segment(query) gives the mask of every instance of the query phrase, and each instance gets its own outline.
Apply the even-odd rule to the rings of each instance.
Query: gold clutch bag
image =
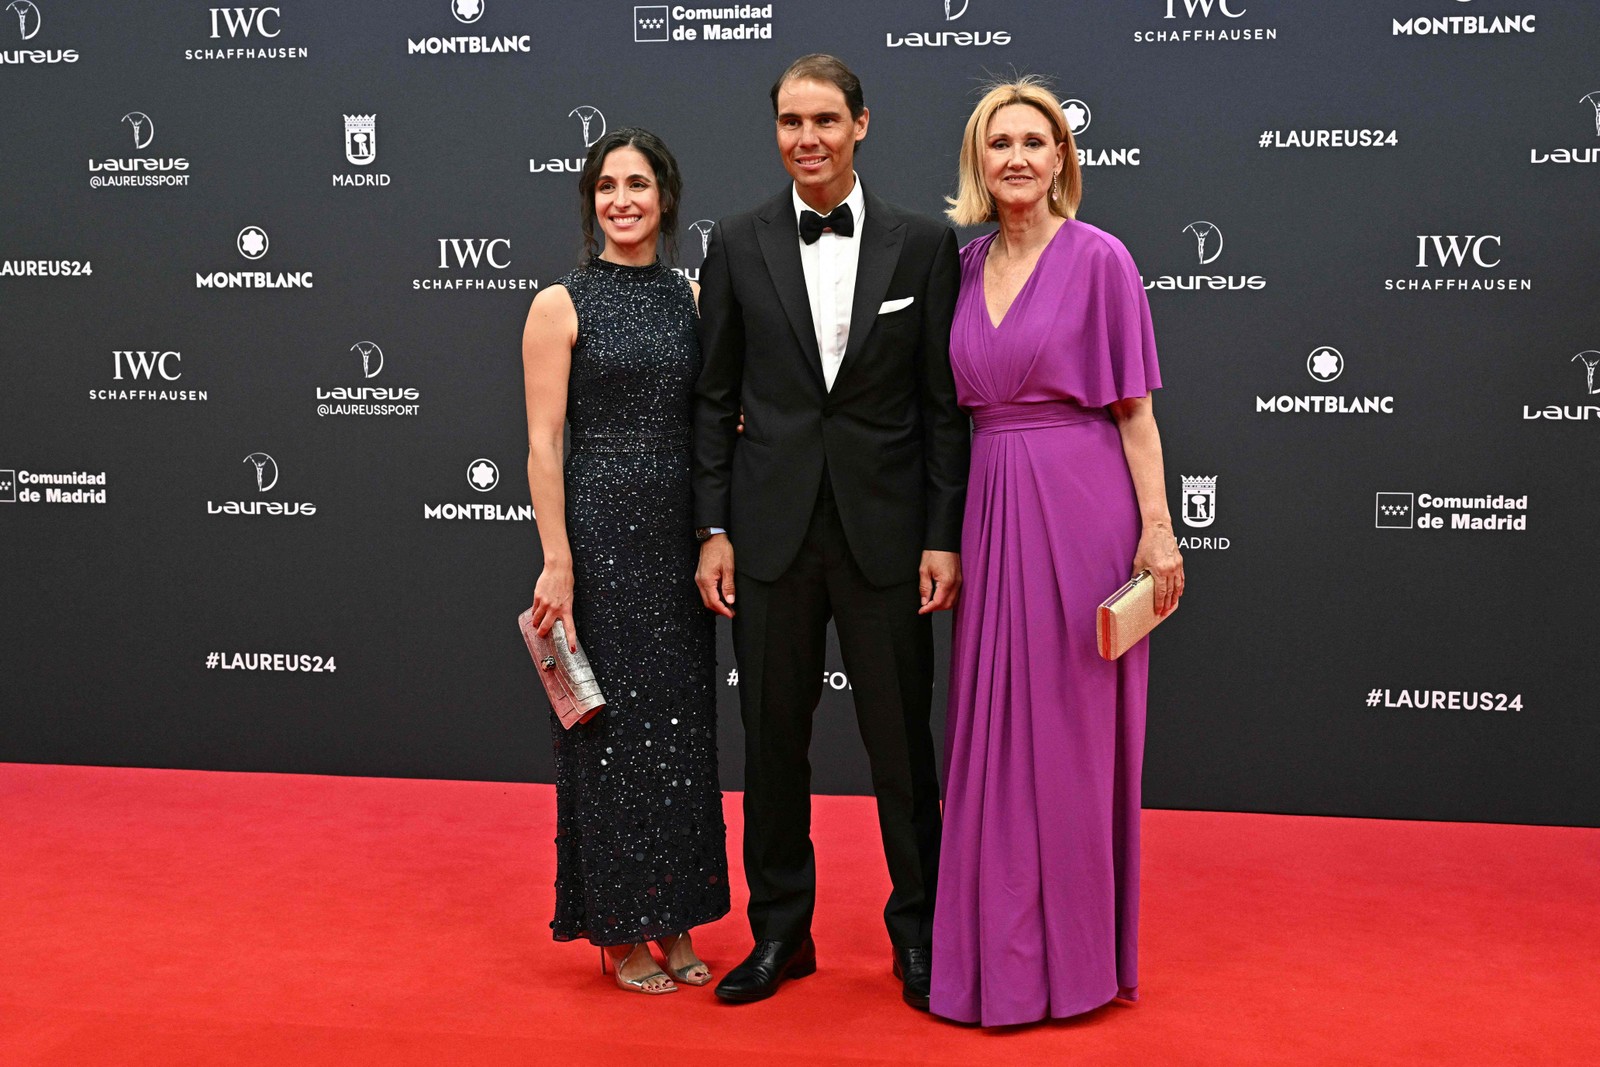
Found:
[[[1115,660],[1152,631],[1165,618],[1156,615],[1154,601],[1154,580],[1149,570],[1143,570],[1099,605],[1096,620],[1096,631],[1098,650],[1101,657],[1108,660]]]

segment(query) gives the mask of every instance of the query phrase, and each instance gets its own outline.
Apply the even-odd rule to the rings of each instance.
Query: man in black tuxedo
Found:
[[[933,654],[930,612],[951,609],[960,587],[959,538],[969,453],[968,421],[957,406],[947,347],[959,276],[955,236],[946,225],[901,211],[864,189],[853,171],[854,151],[869,127],[859,81],[837,58],[813,54],[794,62],[772,89],[779,149],[793,183],[764,205],[716,224],[701,273],[700,334],[705,363],[697,386],[694,507],[702,549],[697,579],[706,607],[732,617],[746,745],[744,854],[755,948],[717,987],[718,996],[737,1003],[769,997],[784,979],[814,972],[815,863],[810,837],[810,745],[813,714],[821,694],[827,621],[835,624],[871,769],[892,891],[884,913],[905,1000],[926,1010],[931,967],[930,944],[941,822],[930,714]]]

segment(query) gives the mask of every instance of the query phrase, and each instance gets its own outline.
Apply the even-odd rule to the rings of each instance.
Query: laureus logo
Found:
[[[243,463],[253,464],[256,484],[258,492],[266,492],[272,489],[277,483],[279,474],[277,465],[273,457],[263,452],[253,452],[244,458]]]
[[[1588,93],[1582,98],[1580,102],[1589,103],[1594,112],[1597,136],[1600,136],[1600,91]]]
[[[1586,350],[1575,355],[1570,362],[1581,361],[1584,365],[1586,373],[1586,387],[1588,395],[1600,395],[1600,387],[1596,381],[1596,371],[1600,366],[1600,351]]]
[[[1004,30],[931,30],[897,33],[893,31],[886,33],[885,44],[889,48],[906,47],[920,48],[933,47],[968,47],[1005,46],[1013,42],[1011,32]],[[942,0],[943,18],[946,23],[960,20],[968,11],[971,0]]]
[[[13,0],[7,6],[7,10],[15,13],[18,20],[21,39],[25,41],[30,40],[37,35],[41,22],[40,12],[36,5],[28,0]]]
[[[246,517],[272,516],[279,517],[310,517],[317,513],[317,504],[307,501],[264,500],[259,498],[244,500],[207,501],[207,514]],[[273,457],[263,452],[253,452],[244,458],[243,463],[251,468],[258,493],[266,493],[274,488],[278,482],[279,468]]]
[[[358,341],[350,350],[360,355],[362,362],[362,368],[364,377],[369,379],[377,376],[382,371],[384,364],[384,357],[381,348],[375,343],[367,341]]]
[[[1546,150],[1536,148],[1530,149],[1530,162],[1534,164],[1556,163],[1561,164],[1591,164],[1600,163],[1600,149],[1592,146],[1585,148],[1558,148]],[[1596,136],[1600,138],[1600,90],[1585,94],[1578,102],[1588,105],[1595,124]]]
[[[1206,265],[1216,261],[1220,256],[1223,245],[1223,238],[1219,228],[1210,222],[1202,220],[1190,223],[1183,228],[1183,232],[1192,234],[1196,240],[1199,265]]]
[[[715,224],[711,219],[700,219],[695,221],[688,226],[688,230],[699,236],[703,259],[708,254],[710,237]]]
[[[605,117],[598,109],[589,105],[581,105],[568,113],[568,117],[577,116],[582,124],[582,134],[586,149],[592,147],[599,139],[605,135],[607,129]]]
[[[591,105],[580,105],[567,113],[567,117],[579,119],[585,149],[590,148],[602,138],[608,130],[605,115],[597,108]],[[544,160],[530,159],[529,173],[581,173],[584,163],[582,158],[553,158]]]
[[[147,114],[140,112],[130,112],[122,117],[120,121],[129,123],[132,128],[135,150],[141,150],[149,146],[153,140],[154,131],[153,122]]]

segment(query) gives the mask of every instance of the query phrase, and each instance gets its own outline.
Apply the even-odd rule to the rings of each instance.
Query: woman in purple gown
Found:
[[[953,1020],[1000,1026],[1082,1013],[1117,998],[1135,999],[1141,767],[1149,642],[1141,642],[1113,663],[1097,656],[1095,607],[1142,568],[1154,574],[1158,612],[1171,612],[1183,590],[1183,570],[1166,501],[1160,443],[1149,394],[1160,382],[1151,320],[1139,273],[1119,240],[1073,218],[1081,191],[1075,148],[1058,102],[1040,81],[1026,79],[992,88],[969,119],[962,146],[959,191],[949,215],[960,226],[998,221],[999,230],[966,246],[950,350],[959,401],[974,419],[973,453],[962,546],[965,586],[956,612],[946,744],[947,776],[942,853],[934,927],[931,1011]]]

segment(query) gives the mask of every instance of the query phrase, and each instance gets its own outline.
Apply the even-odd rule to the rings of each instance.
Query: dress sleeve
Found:
[[[1143,397],[1162,385],[1150,309],[1136,265],[1124,246],[1105,234],[1105,243],[1087,262],[1078,367],[1081,378],[1072,391],[1085,406],[1102,407],[1119,400]]]

